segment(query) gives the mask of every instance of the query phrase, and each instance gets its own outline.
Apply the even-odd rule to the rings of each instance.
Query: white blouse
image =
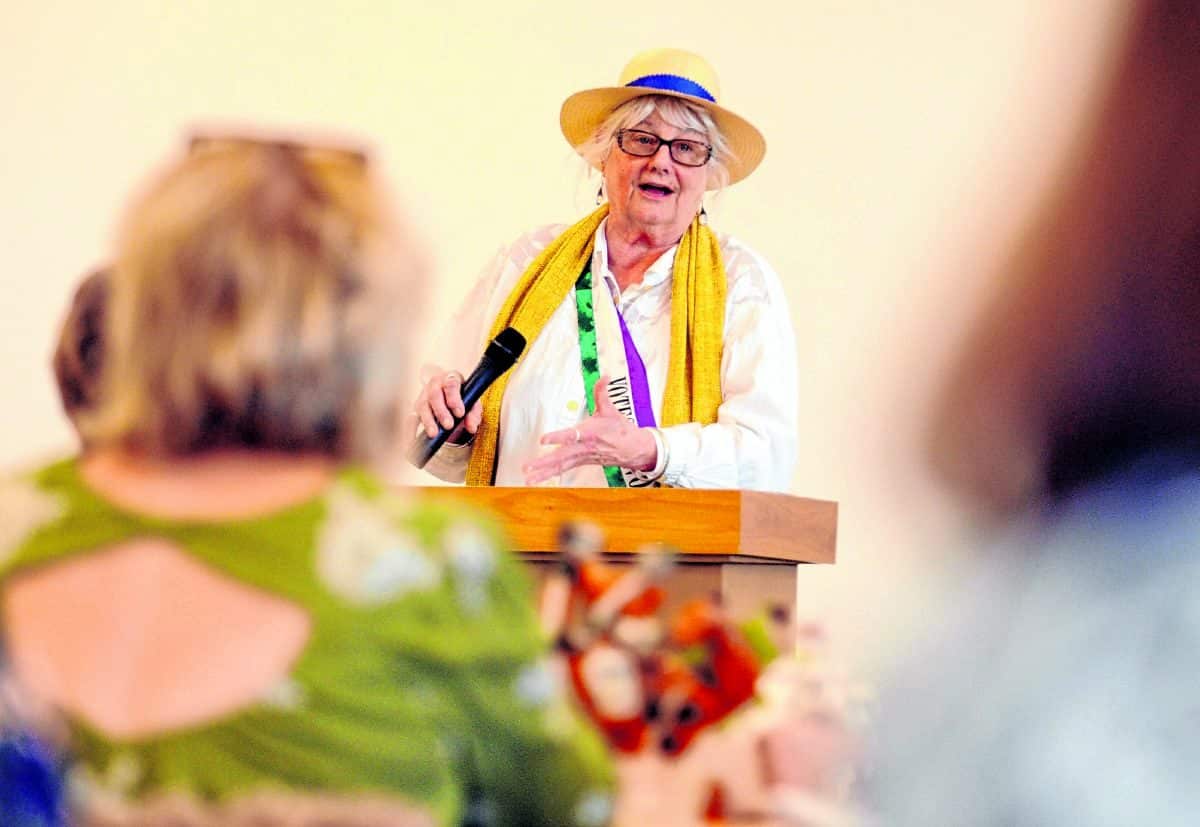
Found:
[[[785,296],[776,273],[762,257],[733,238],[717,234],[728,278],[721,377],[722,397],[717,422],[706,426],[690,423],[661,428],[669,456],[661,481],[668,486],[690,488],[733,488],[787,492],[790,488],[796,461],[798,402],[795,337]],[[580,360],[575,297],[573,289],[513,368],[502,405],[496,486],[524,486],[521,466],[530,459],[553,448],[538,444],[543,433],[575,426],[588,416]],[[567,228],[563,225],[548,225],[526,234],[495,256],[455,315],[438,352],[447,363],[422,367],[422,382],[441,370],[454,368],[466,375],[475,367],[487,343],[490,328],[516,282],[536,255]],[[606,221],[597,230],[592,265],[594,290],[605,283],[624,318],[645,365],[656,421],[660,419],[669,358],[671,277],[676,248],[670,249],[648,268],[641,283],[621,292],[607,264]],[[471,446],[444,445],[425,467],[428,471],[449,482],[463,482]],[[590,465],[570,470],[542,485],[606,487],[602,466]]]

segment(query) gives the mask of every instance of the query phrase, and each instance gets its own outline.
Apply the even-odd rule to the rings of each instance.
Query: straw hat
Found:
[[[759,131],[746,120],[719,105],[719,81],[711,65],[699,55],[679,49],[664,48],[645,51],[635,56],[624,68],[615,87],[594,88],[573,94],[563,104],[560,114],[561,129],[571,146],[576,148],[593,136],[596,129],[613,110],[627,101],[640,96],[658,94],[681,98],[702,106],[710,113],[735,157],[728,165],[731,184],[749,175],[761,161],[765,153],[765,140]]]

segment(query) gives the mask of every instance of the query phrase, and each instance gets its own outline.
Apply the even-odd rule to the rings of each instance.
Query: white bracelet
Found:
[[[648,473],[648,477],[651,481],[659,479],[664,473],[666,468],[669,456],[669,450],[667,442],[661,430],[657,427],[650,427],[649,429],[655,441],[657,454],[656,461],[654,468]]]

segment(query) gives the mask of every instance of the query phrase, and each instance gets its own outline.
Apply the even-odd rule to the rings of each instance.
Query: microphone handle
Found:
[[[464,408],[464,417],[454,417],[453,425],[449,428],[439,426],[438,433],[432,438],[422,432],[415,441],[409,458],[412,464],[419,469],[424,467],[450,437],[459,437],[465,430],[464,420],[466,414],[502,371],[496,371],[494,362],[485,355],[472,373],[462,384],[460,392]]]

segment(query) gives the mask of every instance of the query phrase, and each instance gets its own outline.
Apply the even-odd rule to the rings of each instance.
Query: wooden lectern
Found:
[[[772,493],[730,490],[493,487],[489,488],[427,487],[420,492],[431,499],[448,499],[488,510],[501,518],[520,556],[542,572],[555,561],[558,529],[566,520],[588,519],[605,532],[609,561],[629,563],[640,547],[657,541],[677,548],[677,566],[667,584],[668,609],[689,598],[718,592],[734,616],[744,616],[774,602],[795,611],[797,566],[803,563],[835,563],[837,503]]]

